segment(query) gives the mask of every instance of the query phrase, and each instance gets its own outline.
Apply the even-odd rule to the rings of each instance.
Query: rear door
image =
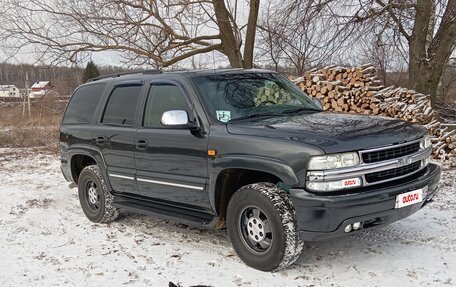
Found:
[[[203,136],[188,129],[177,129],[166,127],[161,124],[161,118],[164,112],[172,110],[186,110],[191,120],[195,117],[191,107],[191,101],[184,88],[179,83],[156,81],[151,83],[147,96],[141,126],[138,130],[136,138],[138,144],[144,147],[137,149],[135,157],[137,173],[137,181],[141,194],[164,203],[177,203],[181,206],[209,209],[209,202],[207,190],[207,136]]]
[[[138,105],[139,99],[143,90],[143,83],[140,81],[124,81],[114,85],[107,100],[98,124],[93,133],[93,139],[94,143],[100,150],[107,167],[107,171],[110,182],[114,191],[118,192],[138,194],[139,192],[135,179],[135,161],[134,157],[135,149],[135,136],[136,132],[135,121],[138,110]]]
[[[107,83],[91,83],[80,87],[75,91],[70,100],[64,114],[60,129],[60,145],[62,169],[67,179],[72,179],[71,168],[71,158],[73,153],[78,154],[83,150],[89,152],[92,147],[92,139],[93,127],[92,125],[95,120],[96,109],[98,106]]]

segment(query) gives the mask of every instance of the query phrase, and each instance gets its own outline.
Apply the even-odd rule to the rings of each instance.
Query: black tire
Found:
[[[227,227],[232,244],[237,254],[248,266],[264,271],[276,271],[287,267],[295,262],[301,253],[303,246],[303,242],[300,238],[297,223],[295,217],[295,211],[288,193],[271,183],[258,183],[245,186],[238,190],[232,197],[229,203],[227,211]]]
[[[107,223],[115,220],[119,215],[119,209],[112,205],[114,197],[108,190],[103,178],[100,170],[97,165],[86,166],[81,172],[78,181],[78,195],[81,206],[84,213],[89,220],[95,223]]]

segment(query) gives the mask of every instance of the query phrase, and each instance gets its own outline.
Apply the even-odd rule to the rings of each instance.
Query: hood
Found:
[[[410,141],[420,138],[426,133],[426,128],[399,120],[384,117],[368,115],[359,115],[346,113],[324,112],[317,112],[300,115],[281,117],[277,117],[260,120],[244,121],[227,125],[228,132],[232,134],[277,138],[287,139],[313,145],[322,149],[327,153],[331,153],[361,150]]]

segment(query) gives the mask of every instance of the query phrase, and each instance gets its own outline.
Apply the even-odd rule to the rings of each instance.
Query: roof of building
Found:
[[[44,90],[34,91],[30,91],[30,94],[37,95],[44,95],[46,94],[46,90],[42,89]]]
[[[50,82],[48,81],[39,81],[35,83],[34,83],[31,88],[44,88],[48,85],[49,85]]]
[[[13,85],[0,85],[0,89],[9,89],[7,88],[16,87]]]

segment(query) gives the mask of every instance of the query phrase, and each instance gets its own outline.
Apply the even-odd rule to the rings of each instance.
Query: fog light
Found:
[[[361,227],[361,223],[360,222],[356,222],[354,223],[353,224],[353,230],[359,230]]]
[[[352,229],[352,225],[350,224],[346,226],[344,230],[346,233],[350,232]]]
[[[362,184],[362,179],[360,178],[350,178],[341,180],[333,181],[308,181],[306,182],[306,186],[309,190],[318,191],[329,192],[343,189],[360,187]],[[308,174],[308,178],[312,176],[312,174]]]

